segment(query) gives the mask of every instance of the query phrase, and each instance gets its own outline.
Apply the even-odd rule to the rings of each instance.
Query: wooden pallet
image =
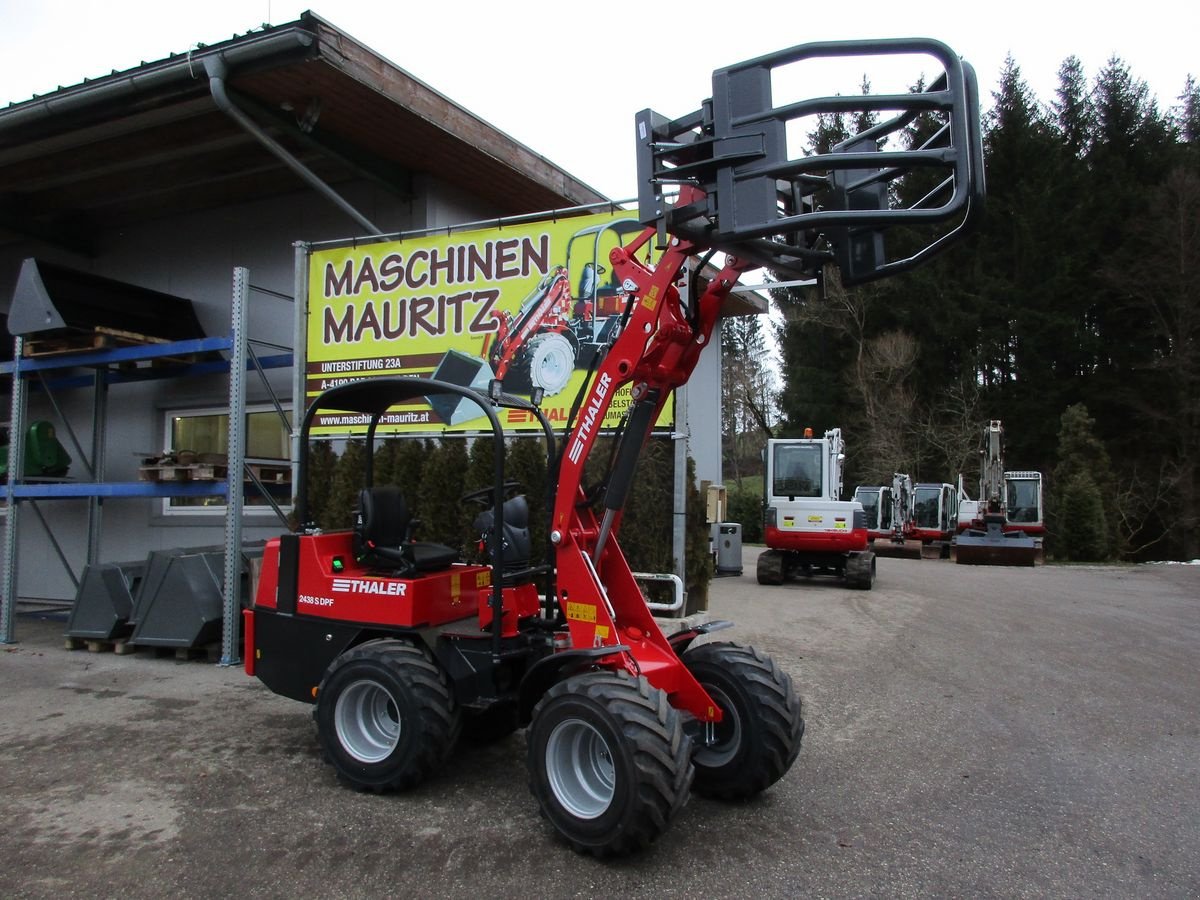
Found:
[[[112,652],[117,655],[128,655],[134,653],[137,648],[126,638],[110,640],[90,639],[74,637],[66,637],[64,644],[65,649],[70,650],[85,649],[92,653]]]
[[[247,463],[246,468],[251,472],[264,484],[283,484],[291,482],[291,467],[287,465],[274,465]],[[244,480],[250,481],[249,475]]]
[[[221,658],[221,647],[219,643],[212,643],[197,647],[168,647],[141,645],[136,646],[137,650],[148,654],[158,659],[174,659],[178,661],[192,661],[219,662]]]
[[[221,644],[212,643],[197,647],[162,647],[134,643],[128,638],[109,640],[103,640],[73,637],[66,637],[64,641],[64,649],[75,651],[84,649],[92,653],[112,652],[116,655],[131,655],[141,653],[158,658],[169,658],[181,661],[199,660],[209,662],[219,662],[221,657]]]
[[[154,482],[175,482],[198,481],[208,482],[222,480],[227,477],[228,466],[208,464],[172,465],[144,465],[139,468],[139,480]]]
[[[77,353],[122,347],[151,345],[169,343],[166,339],[159,338],[121,330],[98,326],[91,331],[73,331],[48,332],[44,337],[27,338],[24,343],[23,355],[28,358],[35,358],[70,353]]]

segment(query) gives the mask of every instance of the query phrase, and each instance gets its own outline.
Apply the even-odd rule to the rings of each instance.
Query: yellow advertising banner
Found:
[[[562,429],[591,362],[617,329],[628,298],[609,271],[608,253],[641,231],[634,211],[618,212],[312,250],[308,262],[306,397],[350,381],[387,375],[424,376],[484,391],[493,378],[501,379],[507,393],[529,396],[534,387],[544,391],[542,409],[556,429]],[[381,433],[437,433],[447,429],[468,431],[488,427],[483,413],[469,400],[443,395],[395,407],[380,423]],[[362,415],[321,414],[312,430],[314,434],[344,434],[366,429]],[[501,410],[506,430],[541,430],[534,417],[522,410]],[[630,401],[627,388],[616,395],[603,426],[614,429]],[[656,427],[671,428],[674,416],[673,398]]]

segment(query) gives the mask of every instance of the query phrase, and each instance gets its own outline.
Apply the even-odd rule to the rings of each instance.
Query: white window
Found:
[[[229,476],[227,465],[229,418],[227,408],[168,410],[165,419],[164,446],[178,465],[177,480],[202,481],[206,480],[223,481]],[[286,511],[291,505],[290,410],[285,410],[288,421],[286,427],[274,406],[249,407],[245,415],[245,453],[247,466],[266,487],[275,503]],[[163,511],[165,515],[225,514],[225,496],[209,496],[163,498]],[[244,505],[248,513],[272,513],[270,502],[247,476],[244,485]]]

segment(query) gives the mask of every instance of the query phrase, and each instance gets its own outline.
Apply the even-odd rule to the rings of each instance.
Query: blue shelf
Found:
[[[111,497],[121,497],[136,498],[225,496],[228,491],[228,481],[206,482],[138,482],[72,483],[15,483],[12,488],[13,497],[17,499],[29,499]]]
[[[147,344],[80,352],[72,352],[18,360],[21,373],[83,367],[103,367],[142,360],[173,357],[231,349],[230,337],[221,336],[158,344]],[[0,374],[11,374],[16,370],[18,361],[10,361],[0,364]]]
[[[226,359],[208,359],[195,362],[179,362],[179,357],[202,354],[231,349],[232,343],[229,337],[211,337],[177,342],[133,346],[22,359],[19,364],[19,371],[26,378],[34,373],[62,371],[68,369],[89,368],[104,370],[103,381],[111,385],[164,379],[229,373],[231,363]],[[65,374],[49,380],[48,385],[54,389],[86,388],[94,385],[94,375]],[[292,352],[258,357],[259,364],[264,370],[290,367],[293,363]],[[13,374],[18,368],[15,361],[0,362],[0,377]],[[150,367],[128,368],[131,362],[164,360],[170,364]],[[254,363],[247,358],[245,365],[247,370],[254,369]],[[31,381],[31,387],[41,387],[41,381]]]
[[[232,365],[228,359],[207,359],[196,362],[179,361],[181,357],[208,354],[233,348],[233,341],[228,335],[165,343],[159,343],[67,353],[9,361],[0,363],[0,376],[18,373],[25,379],[34,374],[84,368],[103,370],[103,381],[109,385],[147,380],[229,373]],[[228,496],[228,481],[194,482],[17,482],[12,485],[12,499],[97,498],[154,498]],[[46,382],[51,389],[94,386],[94,375],[65,374]],[[262,369],[289,368],[294,361],[291,352],[258,358]],[[129,369],[129,363],[164,360],[173,364],[152,367]],[[245,367],[253,370],[254,363],[247,358]],[[41,387],[40,381],[32,380],[30,386]]]

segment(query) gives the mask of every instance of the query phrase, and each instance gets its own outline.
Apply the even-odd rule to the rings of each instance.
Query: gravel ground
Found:
[[[977,568],[936,561],[880,560],[876,589],[862,593],[818,581],[760,588],[753,576],[757,548],[745,548],[745,575],[714,581],[710,611],[739,625],[719,635],[767,650],[793,676],[805,699],[808,729],[798,762],[783,780],[752,802],[732,806],[695,797],[649,853],[608,864],[575,855],[541,821],[526,785],[523,732],[488,747],[462,747],[439,777],[404,795],[364,796],[339,786],[319,756],[309,708],[273,695],[239,670],[193,661],[63,650],[60,622],[17,617],[16,644],[0,647],[0,815],[5,897],[378,897],[404,894],[456,897],[924,897],[931,896],[1200,897],[1200,566]]]

